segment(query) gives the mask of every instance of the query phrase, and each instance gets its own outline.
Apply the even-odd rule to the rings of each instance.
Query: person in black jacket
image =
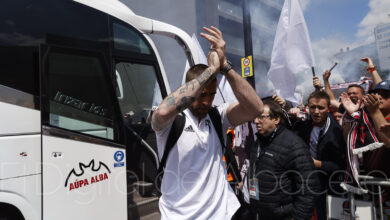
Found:
[[[293,219],[298,220],[303,220],[310,219],[313,214],[315,195],[318,191],[318,179],[311,156],[308,149],[303,141],[291,131],[284,127],[283,118],[284,116],[283,111],[279,105],[272,101],[264,101],[264,112],[255,119],[255,123],[258,131],[258,145],[252,148],[251,153],[251,164],[252,170],[250,174],[249,186],[250,190],[252,210],[260,215],[260,219],[275,220]]]
[[[347,160],[345,154],[346,145],[343,136],[342,128],[330,113],[330,97],[323,91],[318,90],[310,94],[308,101],[310,117],[308,121],[299,121],[295,123],[294,127],[297,134],[308,144],[313,162],[318,172],[317,172],[320,180],[321,194],[318,198],[315,205],[318,220],[326,220],[326,193],[331,194],[338,194],[343,193],[339,186],[338,182],[342,181],[343,173],[346,167],[346,162]]]

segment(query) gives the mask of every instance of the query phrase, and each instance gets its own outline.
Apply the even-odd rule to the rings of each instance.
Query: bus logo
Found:
[[[111,173],[111,172],[107,165],[100,161],[99,160],[99,164],[97,168],[95,168],[95,162],[93,158],[88,165],[82,164],[84,163],[79,162],[79,166],[80,170],[79,172],[76,172],[75,168],[72,169],[68,175],[68,176],[65,183],[65,187],[68,187],[68,182],[69,184],[69,191],[83,187],[103,181],[109,178],[107,173]],[[85,172],[85,168],[89,168],[89,169],[94,172],[103,171],[91,177],[87,178],[83,177],[83,176]],[[69,180],[76,178],[76,180],[69,183]],[[82,178],[79,180],[80,176]]]

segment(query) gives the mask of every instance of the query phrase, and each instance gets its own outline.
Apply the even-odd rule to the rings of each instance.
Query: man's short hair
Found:
[[[285,123],[285,115],[283,110],[279,104],[272,100],[266,99],[268,100],[263,101],[263,104],[268,106],[269,108],[269,112],[270,118],[274,119],[279,117],[280,119],[279,125],[284,125]]]
[[[356,84],[352,84],[348,86],[348,89],[353,87],[358,88],[360,89],[363,95],[365,94],[365,90],[364,89],[361,85]]]
[[[186,82],[188,82],[194,79],[203,73],[208,67],[207,65],[203,64],[196,64],[189,69],[186,74]],[[215,79],[216,81],[216,78]]]
[[[318,99],[325,99],[327,101],[328,107],[330,104],[330,98],[328,94],[326,92],[322,91],[315,91],[311,93],[308,99],[308,104],[310,100],[311,99],[313,98]]]

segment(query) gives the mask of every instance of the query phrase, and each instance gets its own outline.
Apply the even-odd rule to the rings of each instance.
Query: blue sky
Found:
[[[337,36],[351,42],[357,41],[356,34],[358,30],[358,26],[369,11],[368,0],[311,0],[305,9],[304,13],[305,17],[312,41],[315,41],[332,36]]]
[[[302,6],[309,33],[311,38],[313,51],[318,75],[324,70],[329,68],[335,63],[334,54],[338,53],[342,48],[345,51],[348,46],[351,49],[374,42],[375,38],[373,32],[375,27],[381,23],[390,23],[390,0],[299,0]],[[345,81],[343,76],[353,74],[340,67],[333,69],[331,80],[330,78],[331,83],[341,83]],[[296,91],[303,93],[312,88],[312,80],[303,79],[297,83]],[[361,57],[355,57],[357,65]],[[349,70],[353,71],[353,67]],[[363,53],[361,56],[365,56]]]

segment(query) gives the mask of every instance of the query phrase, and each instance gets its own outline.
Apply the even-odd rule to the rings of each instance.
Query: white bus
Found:
[[[157,105],[170,91],[163,67],[155,46],[147,34],[153,33],[162,34],[176,39],[183,46],[190,64],[198,62],[190,37],[180,29],[163,23],[135,15],[128,7],[115,0],[2,0],[0,11],[0,220],[57,220],[84,219],[105,220],[110,219],[127,220],[131,183],[139,180],[151,182],[155,174],[157,162],[156,147],[153,143],[154,136],[147,119],[152,106]],[[125,113],[127,126],[124,119]]]

